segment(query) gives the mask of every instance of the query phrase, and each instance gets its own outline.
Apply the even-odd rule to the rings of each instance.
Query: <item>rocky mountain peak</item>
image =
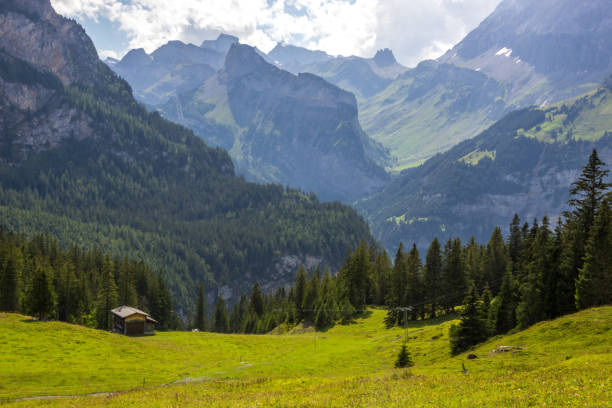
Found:
[[[397,63],[393,53],[388,47],[384,49],[378,50],[373,59],[377,66],[382,67],[390,66]]]
[[[221,33],[216,40],[206,40],[201,44],[201,48],[209,49],[223,54],[227,53],[233,44],[239,43],[239,38],[234,36],[223,33]]]
[[[256,48],[243,44],[233,44],[230,48],[226,56],[225,63],[225,71],[232,76],[243,76],[262,68],[267,69],[277,69],[265,61],[257,52]]]
[[[152,60],[151,56],[148,55],[142,47],[137,49],[133,49],[128,52],[119,62],[122,67],[137,66],[141,66],[150,64]]]

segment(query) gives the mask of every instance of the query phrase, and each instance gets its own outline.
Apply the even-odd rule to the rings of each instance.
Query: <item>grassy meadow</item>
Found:
[[[8,406],[97,407],[268,406],[401,406],[482,407],[493,406],[612,407],[612,307],[602,307],[538,324],[524,331],[494,338],[472,350],[479,358],[467,361],[465,353],[452,358],[449,349],[448,331],[453,317],[413,323],[408,328],[409,346],[415,366],[409,369],[395,369],[392,365],[405,335],[402,328],[384,329],[384,310],[371,309],[367,316],[347,325],[337,325],[325,332],[315,332],[310,328],[299,327],[283,334],[255,335],[231,335],[183,332],[158,332],[155,336],[131,338],[58,322],[38,322],[21,315],[0,313],[0,397]],[[489,353],[500,345],[521,346],[523,350],[507,353]],[[25,397],[67,395],[71,397],[18,400]]]

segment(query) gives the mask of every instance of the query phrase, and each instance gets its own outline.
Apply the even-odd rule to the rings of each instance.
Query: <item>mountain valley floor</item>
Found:
[[[468,360],[465,353],[451,357],[448,333],[454,317],[448,316],[432,320],[412,322],[408,327],[408,348],[415,366],[407,369],[392,368],[395,358],[404,339],[404,328],[385,329],[384,322],[385,310],[369,309],[365,316],[348,325],[338,325],[322,333],[301,325],[281,334],[245,335],[181,332],[159,332],[154,336],[132,338],[58,322],[39,322],[18,314],[0,314],[0,400],[10,406],[88,407],[279,406],[382,406],[491,407],[495,406],[608,407],[612,396],[612,305],[587,310],[551,321],[541,322],[526,330],[493,338],[469,351],[478,357]],[[496,353],[491,351],[502,345],[521,347],[512,352]]]

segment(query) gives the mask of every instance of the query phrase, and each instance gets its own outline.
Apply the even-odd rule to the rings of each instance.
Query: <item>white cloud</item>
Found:
[[[127,2],[116,0],[53,0],[53,5],[60,14],[96,19],[102,16],[117,23],[128,38],[130,48],[143,48],[150,52],[170,40],[193,40],[200,32],[204,38],[212,30],[222,31],[239,36],[242,42],[255,45],[267,52],[278,42],[283,41],[324,49],[333,53],[349,52],[359,53],[375,43],[376,20],[370,17],[374,15],[379,0],[274,0],[270,3],[266,0],[175,0],[171,2],[166,0],[134,0]]]
[[[118,59],[118,55],[116,51],[112,50],[99,50],[98,53],[100,58],[103,60],[110,57],[111,58]]]
[[[437,58],[457,43],[492,12],[502,0],[383,0],[377,12],[378,26],[376,47],[387,47],[393,50],[398,60],[407,65],[412,66],[425,59]]]
[[[60,14],[93,19],[103,17],[118,25],[128,39],[129,48],[143,48],[150,52],[170,40],[179,40],[198,43],[220,31],[239,36],[242,42],[267,51],[280,41],[315,49],[321,49],[333,54],[371,56],[378,48],[391,47],[400,61],[412,65],[424,58],[437,57],[459,40],[491,11],[500,0],[172,0],[52,0],[53,5]],[[118,55],[128,51],[116,49]]]

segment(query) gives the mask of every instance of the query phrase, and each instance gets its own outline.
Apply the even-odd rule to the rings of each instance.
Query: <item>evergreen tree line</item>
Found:
[[[143,263],[121,258],[113,259],[98,249],[83,250],[73,244],[64,250],[55,239],[45,235],[38,235],[28,239],[21,235],[0,228],[0,311],[29,314],[42,320],[51,319],[80,324],[101,329],[110,329],[112,322],[109,310],[123,304],[137,307],[151,314],[159,322],[158,329],[176,328],[180,323],[174,313],[170,294],[162,278]]]
[[[493,335],[505,333],[516,328],[523,329],[539,321],[555,318],[581,309],[612,303],[612,192],[608,191],[612,185],[605,181],[608,171],[594,149],[579,179],[573,183],[571,191],[570,208],[552,231],[546,216],[540,224],[535,219],[531,226],[526,223],[521,226],[518,216],[513,219],[507,241],[499,244],[499,265],[506,265],[498,271],[502,273],[501,285],[494,286],[490,280],[484,288],[478,280],[468,274],[466,280],[468,287],[460,322],[450,328],[451,348],[453,353],[461,352]],[[483,265],[490,261],[485,255]]]
[[[410,320],[427,319],[453,312],[461,305],[461,322],[451,329],[452,352],[460,352],[492,335],[504,333],[516,328],[524,328],[544,319],[550,319],[585,308],[612,302],[612,221],[610,184],[604,181],[608,172],[594,150],[581,176],[572,186],[570,208],[553,230],[547,217],[524,224],[516,214],[510,225],[508,237],[504,238],[501,228],[495,228],[487,245],[481,245],[473,238],[465,245],[457,238],[442,244],[435,238],[429,247],[423,261],[415,244],[407,252],[400,243],[393,264],[385,252],[362,242],[353,252],[349,251],[342,266],[335,277],[327,271],[314,270],[308,274],[303,266],[299,268],[294,284],[266,295],[256,283],[250,296],[243,295],[229,313],[223,299],[218,297],[212,317],[207,317],[204,290],[200,289],[193,326],[203,330],[227,332],[266,333],[281,325],[294,325],[300,322],[312,323],[318,328],[328,327],[338,321],[347,322],[364,311],[366,304],[387,306],[386,326],[403,325],[405,316]],[[409,308],[408,314],[401,308]]]
[[[386,252],[361,242],[354,251],[348,251],[344,262],[336,275],[332,275],[328,268],[323,271],[318,268],[308,273],[303,265],[298,268],[294,284],[287,287],[281,287],[270,293],[263,291],[257,282],[253,287],[250,295],[243,294],[229,311],[223,298],[218,296],[213,312],[208,316],[204,290],[201,286],[196,301],[196,308],[191,321],[191,327],[201,330],[209,330],[219,332],[266,333],[278,328],[289,328],[301,322],[315,325],[317,329],[324,329],[338,322],[349,323],[355,316],[365,312],[365,305],[375,303],[380,295],[374,292],[372,282],[379,275],[387,276],[391,268]]]

